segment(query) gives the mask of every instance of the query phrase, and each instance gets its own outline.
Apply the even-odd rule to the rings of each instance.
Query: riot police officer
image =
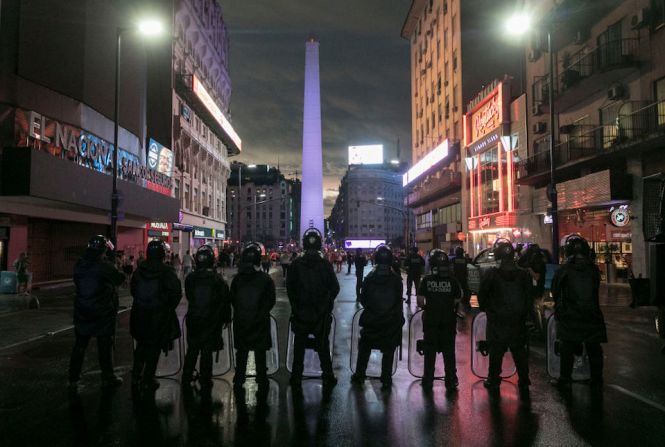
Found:
[[[215,272],[215,257],[213,249],[209,245],[204,245],[197,250],[195,257],[196,269],[185,278],[185,292],[188,303],[188,309],[186,317],[188,347],[184,362],[182,382],[186,387],[192,382],[194,369],[197,360],[200,354],[200,371],[199,382],[202,389],[210,389],[212,385],[212,374],[213,352],[231,348],[223,345],[222,334],[223,326],[231,322],[231,314],[229,288],[221,275]]]
[[[532,285],[530,275],[524,270],[518,268],[514,259],[515,253],[512,244],[508,241],[497,242],[494,248],[495,259],[500,263],[498,268],[494,267],[488,270],[481,281],[478,297],[481,310],[485,311],[487,315],[487,325],[486,332],[489,354],[489,375],[484,384],[487,388],[498,389],[501,381],[501,369],[503,357],[507,350],[511,351],[517,370],[519,378],[519,389],[523,396],[528,395],[528,387],[530,383],[528,376],[529,372],[528,366],[526,321],[532,296]]]
[[[417,294],[420,282],[420,280],[425,268],[425,261],[422,256],[419,255],[417,247],[410,247],[410,253],[406,260],[407,282],[407,304],[410,304],[411,300],[410,301],[411,296],[412,286],[414,286],[414,292]]]
[[[455,257],[453,263],[453,275],[462,288],[463,294],[462,302],[468,310],[470,307],[470,298],[471,294],[469,289],[468,280],[468,263],[466,258],[466,254],[462,246],[455,247]]]
[[[555,317],[557,324],[557,336],[561,342],[560,349],[561,364],[560,369],[560,378],[553,383],[562,386],[570,386],[572,379],[574,353],[582,351],[582,344],[586,349],[589,359],[592,385],[601,386],[603,381],[603,352],[600,344],[608,342],[604,319],[599,303],[600,274],[596,266],[590,259],[590,246],[581,236],[573,235],[566,239],[564,251],[567,259],[564,265],[555,273],[552,284],[552,294],[555,301]]]
[[[137,391],[140,385],[147,391],[152,391],[160,386],[154,378],[161,349],[165,351],[172,349],[173,341],[181,336],[180,327],[175,310],[179,303],[182,296],[181,283],[175,271],[164,262],[168,248],[162,240],[152,240],[146,248],[147,259],[139,265],[132,278],[130,287],[133,298],[133,304],[130,316],[130,332],[136,343],[134,354],[132,376],[132,388]]]
[[[74,270],[74,282],[76,289],[76,298],[74,308],[74,322],[76,342],[71,355],[69,370],[69,386],[72,391],[76,391],[80,377],[85,351],[91,337],[97,337],[99,362],[102,373],[102,385],[106,387],[120,385],[123,380],[114,374],[113,369],[112,348],[115,331],[118,306],[118,297],[116,288],[124,282],[124,275],[105,259],[106,251],[114,249],[113,244],[103,236],[99,235],[91,238],[83,256],[77,263]]]
[[[458,387],[458,379],[456,373],[456,360],[455,345],[457,316],[456,309],[464,293],[459,283],[450,271],[450,261],[446,253],[439,249],[435,249],[430,253],[429,262],[432,269],[432,274],[425,276],[421,282],[417,298],[419,307],[424,308],[423,319],[424,345],[424,374],[422,384],[424,389],[432,389],[436,357],[437,352],[443,354],[445,373],[445,382],[446,388],[451,390]]]
[[[246,246],[241,253],[238,273],[234,278],[231,285],[231,301],[234,313],[234,343],[236,350],[236,373],[233,380],[235,390],[240,390],[245,382],[249,351],[253,351],[256,365],[256,380],[260,387],[265,389],[268,385],[266,352],[272,348],[270,312],[276,301],[276,294],[274,281],[270,275],[261,270],[261,264],[264,248],[259,243],[251,243]]]
[[[401,278],[392,269],[393,256],[391,250],[386,246],[379,246],[375,252],[374,256],[376,267],[363,281],[362,290],[360,301],[364,309],[359,322],[361,327],[356,371],[352,378],[353,383],[362,383],[366,377],[365,375],[372,348],[382,351],[381,383],[384,389],[390,388],[392,384],[392,369],[395,349],[401,344],[402,327],[405,321],[403,314],[402,301],[403,286]]]
[[[340,287],[332,265],[321,255],[322,239],[319,231],[313,228],[306,231],[303,237],[303,243],[304,253],[291,264],[287,276],[286,286],[291,308],[291,324],[294,335],[294,355],[292,372],[290,381],[292,386],[299,387],[302,379],[305,347],[309,334],[314,337],[315,348],[320,360],[324,387],[333,387],[337,382],[332,369],[332,361],[329,346],[329,335],[331,330],[334,301],[339,292]]]

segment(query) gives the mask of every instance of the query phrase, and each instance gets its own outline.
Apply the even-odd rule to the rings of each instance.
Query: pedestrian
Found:
[[[269,274],[271,265],[271,258],[269,254],[265,253],[264,253],[261,258],[261,266],[264,272],[268,274]]]
[[[564,250],[567,262],[555,273],[552,283],[552,294],[555,301],[554,315],[557,323],[557,336],[560,341],[560,378],[554,382],[555,385],[566,387],[571,385],[574,354],[581,353],[584,346],[588,355],[591,374],[591,384],[599,388],[603,382],[603,351],[600,343],[607,343],[607,334],[603,314],[600,308],[599,301],[600,273],[590,257],[590,246],[582,237],[574,235],[567,238]]]
[[[123,255],[122,272],[124,273],[125,277],[125,286],[127,286],[128,285],[132,275],[134,268],[134,260],[133,256],[125,257],[127,256]]]
[[[107,250],[113,251],[114,246],[103,236],[99,235],[91,238],[83,256],[75,265],[73,278],[76,291],[76,296],[74,306],[74,325],[75,343],[71,354],[69,368],[69,390],[77,393],[86,348],[92,336],[97,338],[97,349],[103,387],[112,387],[122,384],[122,379],[115,375],[113,368],[113,356],[112,351],[116,326],[116,319],[119,306],[117,288],[124,282],[124,275],[105,259]]]
[[[419,289],[420,280],[425,268],[425,260],[418,252],[417,247],[411,247],[409,255],[406,260],[407,282],[407,296],[406,303],[411,304],[411,294],[413,286],[414,293],[417,293],[418,287]]]
[[[223,327],[228,325],[231,321],[230,295],[228,286],[221,275],[214,271],[215,257],[212,248],[207,244],[198,249],[195,257],[196,269],[185,278],[185,290],[188,306],[186,318],[187,332],[187,350],[184,361],[182,381],[183,386],[190,386],[194,378],[194,369],[200,354],[200,361],[198,381],[202,390],[206,391],[212,388],[213,353],[225,349],[230,349],[230,346],[224,346],[222,335]]]
[[[442,353],[445,367],[445,385],[447,390],[455,390],[459,384],[456,372],[456,356],[455,347],[457,316],[457,307],[463,295],[463,290],[455,276],[451,274],[450,261],[446,253],[439,249],[434,249],[430,254],[430,264],[433,272],[422,279],[417,295],[417,302],[419,307],[423,308],[424,372],[422,383],[422,387],[427,390],[432,390],[437,353]]]
[[[190,250],[187,250],[184,256],[182,261],[183,273],[183,278],[186,278],[191,271],[194,263],[194,261],[190,253]]]
[[[276,302],[275,284],[271,276],[259,268],[262,258],[263,247],[259,244],[251,243],[241,253],[238,273],[234,278],[231,285],[231,299],[234,315],[234,343],[236,351],[236,371],[233,381],[234,389],[241,390],[246,379],[246,373],[249,351],[253,351],[256,369],[256,382],[261,389],[267,389],[268,385],[266,352],[272,348],[270,313]]]
[[[334,386],[337,382],[332,369],[332,361],[329,346],[329,338],[332,322],[332,313],[335,299],[339,292],[340,287],[332,265],[323,256],[321,252],[322,244],[322,236],[318,230],[313,228],[306,231],[303,237],[304,254],[296,259],[290,266],[287,276],[286,285],[289,301],[291,305],[291,324],[294,335],[294,353],[292,371],[290,382],[293,387],[300,388],[304,367],[305,346],[310,335],[314,337],[314,345],[320,361],[322,372],[323,387],[328,389]]]
[[[336,273],[341,273],[342,269],[343,259],[342,251],[336,250],[335,253],[335,257]]]
[[[539,314],[537,311],[538,302],[542,300],[545,290],[546,266],[544,258],[541,250],[537,244],[530,244],[518,260],[518,265],[528,271],[532,279],[533,288],[533,301],[529,305],[529,315],[532,327],[534,331],[538,331],[538,329],[542,327],[542,323],[539,319]]]
[[[174,256],[173,263],[173,268],[179,278],[182,273],[182,260],[177,252]]]
[[[347,269],[347,273],[345,274],[350,275],[351,273],[351,269],[354,263],[354,257],[351,251],[347,251],[346,254]]]
[[[16,260],[15,260],[13,265],[16,272],[17,278],[17,294],[28,294],[28,288],[29,274],[28,276],[29,259],[27,253],[21,252]]]
[[[463,247],[459,246],[455,248],[455,255],[453,263],[453,275],[461,287],[463,292],[462,303],[466,310],[470,310],[470,300],[471,294],[468,283],[468,264]],[[430,264],[431,266],[431,259]]]
[[[140,388],[146,391],[153,391],[160,386],[155,379],[155,374],[161,350],[168,352],[173,347],[173,341],[181,336],[180,326],[175,310],[179,303],[182,296],[181,283],[172,268],[165,264],[168,248],[162,240],[152,240],[147,247],[147,260],[140,264],[133,276],[130,287],[133,301],[130,317],[130,332],[136,343],[134,354],[132,374],[132,389],[135,393]]]
[[[140,250],[138,255],[137,262],[137,266],[141,264],[141,263],[145,261],[144,251]]]
[[[280,258],[280,264],[282,268],[283,276],[284,280],[286,278],[288,269],[291,263],[291,257],[288,252],[283,252],[281,253]]]
[[[368,262],[367,259],[360,248],[356,249],[355,260],[356,288],[356,300],[359,301],[360,299],[362,284],[364,277],[364,269]]]
[[[372,349],[380,350],[382,354],[381,381],[383,390],[391,389],[392,383],[392,372],[395,350],[401,343],[402,327],[405,322],[402,303],[403,286],[402,279],[392,269],[392,252],[387,246],[381,245],[375,252],[374,258],[376,266],[363,281],[360,302],[364,309],[359,322],[361,328],[356,369],[352,377],[352,383],[361,384],[366,378],[366,370]]]
[[[512,244],[508,241],[503,241],[496,244],[494,250],[495,258],[499,263],[499,267],[492,267],[484,274],[481,280],[478,296],[481,311],[485,311],[487,315],[486,337],[488,345],[489,357],[489,374],[483,385],[489,389],[498,390],[501,382],[501,370],[503,357],[507,350],[511,351],[517,370],[519,379],[518,384],[520,395],[524,398],[528,397],[529,373],[527,348],[528,338],[526,326],[526,321],[529,310],[528,306],[532,298],[532,285],[530,275],[525,271],[517,267],[514,258],[515,253]]]

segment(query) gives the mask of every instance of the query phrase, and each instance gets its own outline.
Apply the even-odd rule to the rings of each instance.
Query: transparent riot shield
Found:
[[[553,378],[560,378],[560,364],[559,341],[557,338],[557,324],[553,315],[548,319],[547,328],[547,373]],[[573,364],[572,379],[577,381],[590,379],[590,365],[586,349],[583,345],[581,355],[575,355]]]
[[[274,375],[279,369],[279,351],[278,330],[277,323],[274,317],[271,314],[270,319],[271,323],[270,332],[272,344],[272,348],[264,353],[268,358],[266,359],[267,375]],[[250,351],[247,366],[246,377],[256,377],[256,366],[253,352]],[[234,348],[233,353],[233,366],[236,367],[236,351]]]
[[[352,331],[350,355],[350,368],[353,374],[356,372],[356,368],[357,362],[360,337],[360,328],[359,321],[364,309],[360,309],[355,314],[352,321]],[[380,351],[376,349],[372,349],[366,372],[366,376],[372,378],[380,378],[381,374],[381,361],[382,355]],[[397,369],[400,346],[395,349],[392,371],[392,375],[394,375]]]
[[[309,335],[305,351],[303,377],[306,378],[317,378],[321,376],[322,371],[318,355],[315,350],[313,335]],[[286,367],[290,374],[292,371],[294,355],[294,346],[295,336],[292,330],[290,321],[289,324],[288,341]],[[332,358],[334,354],[334,340],[336,328],[336,318],[331,313],[332,321],[329,337],[329,350]]]
[[[487,378],[489,373],[489,358],[486,337],[487,316],[485,312],[481,312],[474,317],[472,325],[471,350],[471,367],[473,374],[481,378]],[[503,358],[501,377],[506,378],[513,376],[516,372],[516,367],[513,360],[512,353],[507,352]]]
[[[408,364],[409,373],[413,376],[418,378],[422,378],[424,374],[424,354],[420,354],[423,348],[424,337],[423,326],[423,311],[421,309],[411,317],[409,324]],[[437,354],[436,358],[434,376],[435,379],[444,379],[444,363],[441,355]],[[464,352],[461,344],[461,337],[456,337],[456,353]]]
[[[183,338],[181,334],[180,338],[170,341],[168,352],[161,351],[156,370],[155,377],[160,378],[169,378],[176,375],[181,371],[183,362]],[[182,335],[183,332],[184,324],[184,318],[179,320]],[[132,339],[133,343],[133,349],[135,349],[137,344],[136,340]]]
[[[213,353],[213,377],[219,377],[229,372],[232,366],[232,357],[231,353],[232,347],[232,343],[230,327],[227,327],[222,330],[223,347],[224,348]],[[185,323],[185,329],[183,333],[184,347],[184,351],[186,355],[188,349],[187,336],[187,326]],[[198,359],[195,367],[197,371],[200,371]]]

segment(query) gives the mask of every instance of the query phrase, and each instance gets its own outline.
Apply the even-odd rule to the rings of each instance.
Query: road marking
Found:
[[[66,327],[59,329],[55,331],[50,331],[40,335],[5,346],[0,346],[0,351],[8,350],[12,348],[33,342],[47,337],[51,337],[56,335],[70,330],[75,326],[71,325]],[[128,307],[124,309],[119,310],[117,314],[119,315],[132,309]]]
[[[663,412],[665,412],[665,406],[651,400],[638,394],[628,390],[618,385],[611,384],[607,386],[612,388],[624,394],[629,396]]]

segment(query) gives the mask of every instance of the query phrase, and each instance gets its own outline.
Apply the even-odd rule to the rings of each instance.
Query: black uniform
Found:
[[[557,323],[557,336],[561,342],[560,352],[561,358],[561,379],[565,381],[571,379],[573,364],[574,353],[581,344],[585,345],[589,357],[592,380],[602,382],[603,358],[603,352],[600,344],[607,342],[607,334],[603,315],[599,305],[599,293],[600,275],[596,266],[587,258],[577,256],[569,258],[565,264],[555,273],[552,284],[552,292],[555,302],[555,316]]]
[[[262,384],[267,384],[266,352],[272,348],[270,312],[276,301],[276,294],[274,282],[269,274],[256,269],[252,264],[241,263],[239,268],[239,272],[234,278],[231,285],[231,301],[234,313],[233,323],[234,345],[236,351],[236,374],[234,378],[234,385],[238,386],[245,382],[247,364],[249,351],[254,351],[257,381]]]
[[[167,351],[173,348],[173,340],[179,338],[181,334],[179,322],[175,310],[179,303],[182,296],[181,283],[173,269],[159,260],[147,260],[139,265],[131,280],[131,293],[133,297],[133,304],[130,317],[130,332],[136,342],[132,375],[133,383],[137,384],[141,378],[145,384],[149,384],[153,381],[161,349]]]
[[[454,259],[452,264],[453,270],[453,274],[455,278],[458,282],[462,289],[463,295],[462,301],[467,308],[469,307],[470,295],[471,295],[468,283],[468,263],[466,258],[463,253],[460,257],[456,255]]]
[[[526,321],[532,296],[532,284],[530,275],[526,271],[519,269],[513,262],[498,268],[491,268],[482,278],[478,295],[480,308],[487,313],[487,324],[486,333],[489,351],[489,375],[488,380],[491,384],[500,382],[502,360],[506,351],[510,349],[518,371],[520,385],[525,386],[529,385],[528,372],[527,338]]]
[[[96,337],[98,345],[98,356],[103,379],[114,377],[112,362],[112,347],[116,324],[116,319],[118,308],[118,298],[116,287],[123,283],[124,275],[111,264],[89,250],[77,263],[74,270],[74,282],[76,289],[76,298],[74,306],[74,321],[76,341],[71,355],[69,371],[69,382],[76,383],[80,377],[85,351],[91,337]]]
[[[445,372],[445,379],[447,384],[457,384],[455,346],[457,317],[455,308],[463,293],[460,285],[456,279],[445,273],[440,275],[434,274],[425,276],[419,285],[418,296],[425,297],[425,304],[423,316],[424,347],[425,365],[423,381],[432,383],[437,353],[443,353]]]
[[[364,269],[368,262],[366,256],[361,253],[355,255],[355,260],[356,288],[356,296],[358,300],[360,297],[363,279],[364,277]]]
[[[309,334],[314,335],[316,350],[319,356],[324,379],[333,378],[332,363],[329,347],[329,336],[331,328],[334,301],[340,289],[332,264],[315,251],[307,251],[291,264],[287,277],[286,286],[291,308],[291,323],[294,334],[294,355],[292,373],[292,380],[297,383],[302,378],[305,347]]]
[[[357,377],[364,377],[372,348],[382,351],[382,369],[381,376],[382,380],[389,380],[392,375],[392,368],[395,349],[401,345],[402,330],[405,320],[403,314],[402,300],[403,286],[401,278],[393,272],[391,266],[378,264],[374,270],[366,277],[363,283],[360,301],[364,309],[359,322],[361,327],[356,372]]]
[[[407,280],[407,297],[411,297],[412,286],[414,286],[414,290],[417,294],[419,288],[420,282],[421,277],[424,272],[425,265],[425,261],[422,256],[416,253],[412,253],[408,255],[406,260]]]
[[[223,326],[231,322],[231,314],[229,288],[221,275],[216,273],[213,269],[201,269],[189,274],[185,280],[185,290],[188,303],[188,310],[186,318],[188,347],[184,362],[183,375],[183,384],[191,381],[192,375],[197,359],[201,354],[200,365],[200,377],[202,385],[211,385],[212,375],[213,352],[231,348],[223,346],[222,333]]]

